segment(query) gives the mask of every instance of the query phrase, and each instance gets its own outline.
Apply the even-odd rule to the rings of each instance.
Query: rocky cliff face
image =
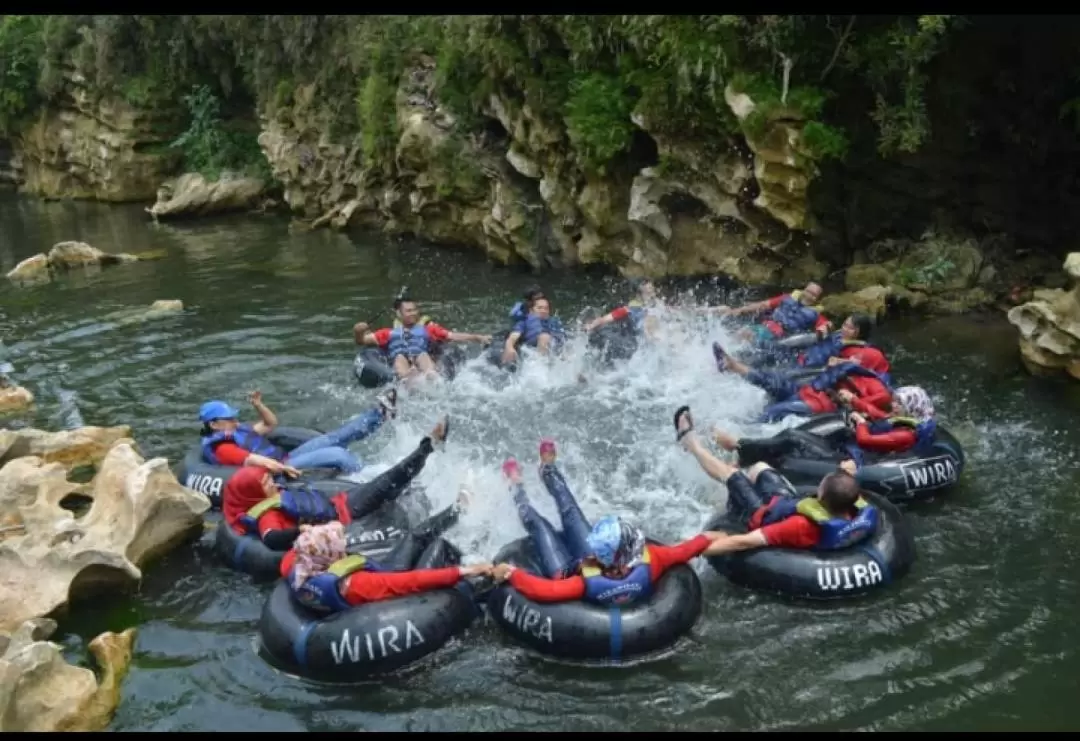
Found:
[[[826,267],[808,255],[801,233],[812,226],[806,207],[806,189],[815,168],[801,147],[799,120],[772,118],[759,136],[726,143],[720,152],[702,142],[670,140],[650,132],[649,122],[637,116],[632,166],[600,176],[586,174],[573,158],[564,125],[507,96],[492,96],[484,113],[490,125],[467,137],[455,132],[453,117],[433,96],[433,63],[427,62],[406,73],[397,97],[398,139],[392,176],[363,169],[360,134],[345,142],[330,139],[313,88],[298,88],[290,105],[265,114],[260,142],[292,212],[316,226],[379,226],[396,233],[408,232],[436,241],[478,246],[499,263],[523,262],[535,267],[607,263],[630,275],[686,275],[720,272],[752,282],[817,278]],[[729,103],[742,119],[754,109],[750,98],[729,90]]]
[[[23,192],[49,198],[75,198],[119,202],[153,200],[162,181],[176,170],[180,163],[176,153],[167,149],[168,142],[175,137],[175,127],[179,122],[171,112],[153,112],[141,110],[114,96],[99,98],[91,94],[83,77],[74,71],[67,76],[64,91],[11,141],[13,152],[5,169],[0,163],[0,180],[15,181]]]

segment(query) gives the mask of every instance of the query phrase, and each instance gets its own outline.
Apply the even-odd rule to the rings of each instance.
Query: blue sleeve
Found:
[[[519,333],[524,334],[525,328],[525,323],[524,319],[516,321],[511,330],[511,333]]]

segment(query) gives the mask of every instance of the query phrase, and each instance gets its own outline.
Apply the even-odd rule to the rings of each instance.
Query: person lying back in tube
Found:
[[[655,338],[657,330],[657,319],[649,313],[659,304],[654,283],[647,279],[641,279],[637,285],[638,297],[604,315],[597,318],[585,325],[584,330],[590,333],[600,328],[619,321],[629,321],[637,334],[643,334],[651,339]]]
[[[712,345],[718,369],[731,371],[766,391],[773,401],[763,412],[758,422],[775,422],[789,415],[805,416],[838,411],[838,401],[866,415],[885,416],[892,402],[890,365],[885,355],[877,348],[864,343],[869,334],[870,318],[854,315],[845,321],[846,331],[865,344],[852,344],[843,348],[841,355],[828,358],[825,369],[815,377],[808,379],[794,379],[782,371],[753,369],[729,355],[718,342]]]
[[[274,473],[297,477],[301,468],[332,468],[346,474],[359,472],[364,467],[359,458],[346,449],[349,444],[364,439],[380,428],[384,421],[396,415],[396,393],[392,390],[378,397],[376,406],[331,432],[317,436],[288,452],[266,439],[278,424],[276,416],[262,400],[261,392],[255,390],[249,398],[260,419],[252,425],[239,423],[239,411],[220,400],[208,401],[200,407],[199,418],[202,423],[201,448],[204,461],[212,465],[241,466],[259,466]]]
[[[234,474],[224,486],[222,506],[225,521],[237,534],[257,536],[270,550],[285,551],[293,544],[303,524],[319,524],[335,520],[348,524],[373,512],[384,504],[397,498],[422,469],[435,444],[445,441],[449,422],[445,418],[438,422],[429,435],[423,438],[417,448],[405,458],[372,480],[350,491],[327,496],[300,482],[276,483],[267,468],[260,466],[246,466]]]
[[[356,606],[433,590],[451,588],[466,577],[491,576],[492,564],[484,563],[468,566],[442,566],[439,538],[457,522],[461,510],[468,501],[464,491],[457,502],[410,531],[385,558],[376,560],[362,555],[350,555],[344,525],[338,521],[313,526],[303,525],[293,547],[283,558],[279,570],[297,601],[315,612],[330,613],[344,611]]]
[[[823,290],[819,284],[811,281],[802,289],[736,308],[726,306],[708,307],[705,311],[709,313],[733,317],[771,312],[767,318],[738,333],[743,339],[760,343],[769,343],[782,338],[796,334],[813,331],[818,332],[822,337],[830,330],[828,319],[814,307],[820,300]]]
[[[429,378],[437,377],[437,372],[432,354],[442,342],[467,342],[490,343],[491,337],[487,335],[451,331],[433,322],[427,317],[421,317],[418,304],[410,298],[402,296],[394,300],[394,309],[397,315],[396,326],[370,331],[367,322],[360,322],[353,326],[354,338],[357,345],[377,346],[385,351],[398,378],[403,380],[422,374]]]
[[[581,510],[561,473],[555,465],[557,454],[554,441],[544,439],[540,446],[540,474],[547,490],[555,500],[562,522],[562,537],[547,520],[533,509],[522,484],[520,467],[514,459],[508,459],[503,465],[520,518],[540,559],[545,576],[535,575],[509,564],[498,564],[492,573],[496,583],[506,581],[523,596],[537,602],[556,602],[582,600],[606,606],[627,605],[648,599],[656,582],[672,567],[686,563],[701,553],[718,533],[705,532],[674,546],[649,545],[639,529],[615,516],[606,516],[591,527]]]
[[[932,452],[937,427],[933,403],[926,391],[916,386],[905,386],[894,390],[890,415],[871,421],[857,411],[849,414],[853,439],[847,442],[839,453],[848,455],[854,467],[861,468],[864,462],[864,453],[890,454],[909,453],[924,454]],[[745,466],[761,461],[775,463],[788,456],[806,453],[802,440],[789,429],[769,438],[737,438],[724,430],[714,429],[713,436],[716,443],[725,450],[738,451],[740,465]],[[818,457],[813,453],[808,453],[812,457]]]
[[[551,315],[551,306],[548,298],[537,298],[532,303],[531,308],[525,318],[516,322],[504,344],[501,361],[504,365],[515,362],[518,358],[517,348],[519,344],[533,348],[543,355],[547,355],[559,349],[565,341],[565,331],[559,319]]]
[[[785,477],[765,463],[759,462],[743,470],[714,456],[696,435],[689,409],[683,406],[675,415],[677,441],[694,456],[704,472],[728,487],[728,510],[733,519],[745,525],[748,531],[744,534],[725,534],[713,541],[702,554],[710,556],[768,546],[798,549],[839,550],[865,540],[875,532],[881,513],[861,496],[859,484],[854,477],[855,465],[847,460],[839,471],[824,476],[814,495],[800,497]]]

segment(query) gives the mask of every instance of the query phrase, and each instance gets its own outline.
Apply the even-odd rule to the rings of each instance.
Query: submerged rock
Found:
[[[58,273],[78,269],[101,269],[102,267],[140,261],[140,256],[126,253],[111,254],[83,242],[67,241],[56,244],[47,254],[40,253],[23,260],[7,273],[7,278],[17,284],[28,284],[48,282]]]
[[[1039,375],[1057,374],[1064,372],[1080,381],[1080,253],[1070,253],[1064,264],[1065,271],[1074,284],[1072,290],[1044,289],[1036,291],[1034,300],[1012,308],[1008,313],[1008,319],[1020,332],[1020,348],[1022,362],[1031,373]]]
[[[121,326],[147,321],[173,315],[184,310],[183,302],[179,300],[156,300],[149,307],[124,309],[109,313],[103,319],[116,322]]]
[[[164,458],[144,460],[135,450],[133,441],[117,434],[126,428],[84,428],[62,433],[49,433],[36,430],[0,431],[0,461],[8,461],[0,470],[0,513],[5,524],[0,550],[0,630],[13,630],[24,621],[49,614],[68,603],[70,599],[110,587],[129,587],[142,577],[139,566],[201,530],[202,514],[211,506],[208,498],[179,484]],[[100,464],[91,482],[77,485],[66,478],[69,468],[99,460]],[[88,503],[88,507],[77,515],[61,506]],[[27,455],[25,451],[38,451],[41,455]]]
[[[260,178],[242,176],[230,173],[223,174],[219,179],[211,181],[198,173],[186,173],[177,178],[166,182],[157,190],[157,200],[154,205],[146,209],[155,219],[202,216],[254,209],[259,205],[267,184]]]
[[[10,383],[0,377],[0,413],[21,410],[31,405],[34,401],[34,395],[27,389],[21,386]]]
[[[120,686],[131,660],[135,629],[130,628],[119,634],[107,632],[96,637],[88,646],[101,675],[87,668],[73,666],[64,661],[60,646],[47,640],[56,631],[57,623],[45,617],[24,621],[11,635],[0,635],[0,732],[94,731],[103,729],[110,721],[120,700]]]

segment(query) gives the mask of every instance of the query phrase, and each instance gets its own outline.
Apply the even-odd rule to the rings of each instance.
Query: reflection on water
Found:
[[[254,655],[251,638],[267,590],[214,562],[207,537],[149,569],[137,596],[79,607],[66,622],[65,644],[75,657],[100,630],[141,626],[115,730],[431,730],[1062,729],[1080,670],[1076,647],[1080,634],[1067,609],[1076,599],[1077,435],[1070,419],[1080,405],[1075,388],[1035,383],[1019,372],[1011,330],[1000,322],[894,322],[880,333],[900,380],[926,384],[970,456],[964,483],[946,499],[911,511],[920,556],[910,576],[891,591],[861,603],[820,606],[796,604],[735,588],[700,566],[707,593],[706,615],[676,655],[627,670],[554,666],[516,649],[482,623],[437,655],[431,668],[360,688],[321,687],[279,674]],[[506,327],[508,307],[535,276],[490,266],[474,254],[320,231],[302,233],[271,217],[155,226],[140,209],[0,198],[0,269],[64,239],[79,239],[110,251],[164,250],[165,258],[25,289],[0,286],[0,323],[8,359],[39,398],[36,410],[10,422],[48,427],[131,424],[144,451],[176,461],[195,440],[198,404],[214,396],[244,406],[247,391],[257,387],[285,424],[328,427],[366,408],[374,395],[353,382],[351,325],[359,319],[388,321],[390,299],[404,283],[423,303],[423,311],[452,328],[490,333]],[[506,380],[476,360],[454,380],[403,394],[400,419],[356,447],[365,460],[385,466],[410,450],[442,411],[453,415],[452,438],[420,474],[430,508],[446,506],[464,483],[476,493],[475,503],[452,535],[472,559],[490,558],[502,544],[522,534],[497,471],[505,455],[518,456],[539,510],[555,515],[532,466],[540,434],[558,439],[561,465],[589,517],[618,512],[668,540],[692,535],[725,497],[674,444],[670,415],[679,404],[690,403],[700,424],[717,423],[741,433],[761,430],[750,422],[765,397],[742,381],[716,373],[708,350],[711,339],[735,342],[721,325],[672,310],[664,319],[665,338],[617,369],[598,373],[585,366],[578,340],[562,362],[527,362],[518,376]],[[587,308],[607,309],[624,298],[625,285],[596,275],[555,274],[539,277],[565,321]],[[108,313],[148,305],[156,299],[181,299],[185,311],[140,324],[109,320]]]

